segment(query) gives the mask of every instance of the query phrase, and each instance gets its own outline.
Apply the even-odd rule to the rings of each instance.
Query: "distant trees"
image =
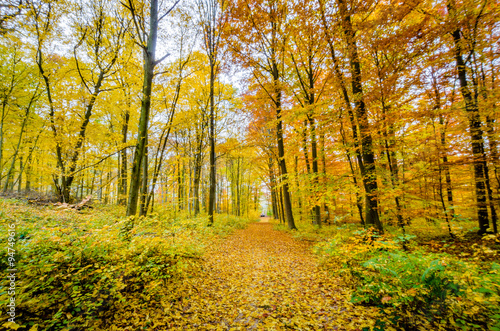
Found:
[[[280,1],[262,2],[251,2],[245,0],[232,3],[232,14],[230,22],[231,32],[234,36],[232,40],[232,50],[244,66],[250,69],[254,80],[265,93],[274,110],[275,122],[275,131],[278,151],[277,160],[282,180],[283,208],[286,221],[290,229],[296,229],[292,208],[291,195],[289,188],[288,173],[285,156],[283,114],[284,116],[283,100],[285,74],[285,60],[289,36],[286,31],[289,25],[288,16],[288,7],[286,3]]]

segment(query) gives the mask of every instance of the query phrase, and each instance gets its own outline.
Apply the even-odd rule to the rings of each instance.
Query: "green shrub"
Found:
[[[466,330],[500,330],[500,265],[461,261],[447,254],[434,254],[418,250],[406,252],[399,249],[402,238],[374,237],[362,231],[345,240],[334,239],[328,243],[317,247],[317,252],[325,256],[325,266],[339,275],[343,276],[344,282],[352,288],[352,303],[378,306],[387,317],[384,323],[406,330],[436,329],[453,330],[459,329]]]

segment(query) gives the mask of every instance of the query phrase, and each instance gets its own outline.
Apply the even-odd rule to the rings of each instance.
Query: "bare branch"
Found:
[[[181,0],[177,0],[171,8],[163,15],[158,19],[158,23],[159,22],[171,12],[177,5],[180,1]]]

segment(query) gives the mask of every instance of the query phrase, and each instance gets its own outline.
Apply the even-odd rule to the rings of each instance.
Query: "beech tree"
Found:
[[[484,146],[485,146],[484,138],[478,103],[479,96],[478,85],[478,77],[474,77],[476,74],[474,69],[468,66],[477,51],[475,48],[477,35],[478,35],[477,29],[486,6],[486,1],[479,3],[479,8],[467,2],[467,5],[471,5],[477,9],[477,13],[467,11],[467,7],[463,6],[459,9],[454,1],[448,1],[446,4],[451,25],[450,32],[453,39],[453,49],[456,66],[456,71],[460,85],[460,90],[468,117],[468,121],[472,150],[474,169],[474,177],[476,194],[477,214],[480,235],[486,233],[489,227],[488,206],[488,199],[495,234],[497,231],[497,218],[492,196],[489,178],[489,174]],[[462,24],[470,24],[471,22],[473,27],[467,32],[462,31]],[[465,19],[461,22],[458,10],[465,11]],[[474,76],[471,83],[468,74]],[[464,54],[467,50],[467,59],[464,59]]]
[[[173,10],[180,0],[177,0],[163,15],[159,16],[157,0],[151,0],[149,8],[149,17],[140,16],[144,11],[143,4],[136,4],[133,0],[129,0],[126,4],[121,3],[130,11],[135,29],[135,36],[143,54],[144,62],[144,78],[142,90],[142,96],[138,138],[133,161],[127,209],[127,216],[134,216],[137,211],[137,205],[138,201],[142,167],[148,166],[143,163],[146,153],[149,120],[151,104],[151,97],[153,84],[154,70],[156,65],[166,58],[168,54],[156,60],[156,50],[159,22],[163,19]],[[146,29],[145,22],[149,18],[149,25]],[[140,5],[141,9],[136,7]]]
[[[99,96],[105,89],[105,84],[111,75],[111,71],[120,53],[125,32],[125,28],[118,19],[111,17],[107,13],[111,8],[109,3],[102,1],[87,7],[83,6],[79,14],[75,19],[76,44],[73,49],[75,65],[83,90],[88,94],[83,106],[84,111],[79,128],[72,137],[71,147],[64,144],[60,126],[60,119],[58,113],[60,106],[55,97],[54,89],[58,83],[54,75],[54,54],[48,54],[48,44],[58,24],[58,18],[62,13],[62,7],[52,3],[30,2],[28,4],[31,28],[35,34],[36,60],[40,75],[43,81],[49,109],[49,120],[55,143],[55,150],[57,157],[57,165],[59,173],[53,177],[54,182],[60,201],[70,202],[70,189],[74,179],[82,147],[85,141],[87,128],[90,122],[95,104]],[[93,62],[84,64],[79,58],[80,49]],[[66,59],[60,59],[59,63],[66,61]]]
[[[312,173],[312,181],[314,185],[310,188],[313,194],[314,224],[321,226],[321,220],[319,182],[320,173],[319,168],[319,147],[316,118],[317,109],[320,105],[329,76],[326,73],[325,67],[326,51],[326,44],[320,30],[317,29],[319,21],[315,11],[318,9],[315,3],[303,2],[299,2],[294,8],[296,18],[292,21],[290,25],[296,27],[291,32],[291,46],[289,50],[289,56],[291,60],[293,70],[297,78],[297,83],[299,92],[294,92],[296,99],[305,114],[304,127],[302,131],[304,157],[308,173]],[[309,161],[307,138],[307,131],[309,131],[311,150],[311,161]]]
[[[61,2],[34,1],[10,1],[0,6],[0,189],[3,194],[22,194],[23,190],[55,195],[62,203],[92,195],[102,203],[127,205],[127,216],[146,215],[153,210],[171,211],[177,217],[206,216],[211,226],[217,213],[245,215],[267,204],[274,217],[294,230],[296,219],[323,226],[346,219],[382,233],[385,226],[397,225],[402,233],[415,222],[441,223],[450,237],[457,233],[456,224],[469,219],[478,225],[478,233],[496,232],[500,186],[499,171],[498,122],[499,14],[494,2],[461,0],[431,2],[324,0],[287,3],[280,0],[201,0],[190,3],[128,0],[120,2],[110,0]]]
[[[283,81],[284,77],[286,49],[288,41],[288,36],[286,32],[289,23],[287,19],[288,9],[285,3],[278,1],[251,3],[247,1],[238,1],[233,3],[232,8],[233,15],[231,19],[232,32],[235,37],[232,41],[232,49],[246,67],[251,68],[253,77],[266,94],[274,108],[276,119],[276,135],[278,154],[278,162],[282,181],[284,211],[289,229],[296,229],[292,208],[288,179],[288,174],[285,156],[283,116]],[[243,16],[247,19],[242,20]]]
[[[208,225],[211,226],[214,220],[214,214],[216,199],[216,154],[215,150],[216,140],[215,134],[216,128],[215,120],[216,116],[215,91],[215,82],[220,71],[220,66],[223,31],[227,21],[227,4],[225,0],[199,0],[198,7],[200,18],[200,24],[203,35],[203,47],[209,59],[210,77],[209,106],[209,140],[210,150],[209,154],[210,170],[210,182],[208,208]]]

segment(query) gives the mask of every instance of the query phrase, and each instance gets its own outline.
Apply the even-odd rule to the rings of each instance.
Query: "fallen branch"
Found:
[[[86,197],[80,202],[76,204],[71,204],[58,202],[52,205],[56,206],[57,211],[58,210],[65,209],[71,209],[80,210],[86,208],[92,208],[91,204],[92,202],[92,197],[93,196],[89,195]]]

